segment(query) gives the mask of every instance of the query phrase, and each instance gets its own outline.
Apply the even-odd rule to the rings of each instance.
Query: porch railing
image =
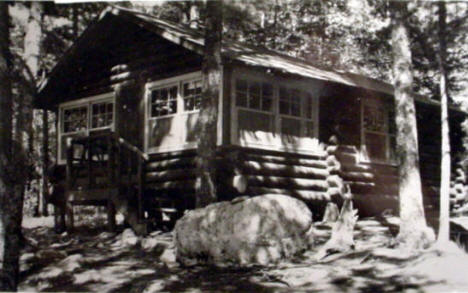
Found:
[[[105,132],[97,133],[86,136],[70,139],[67,144],[66,178],[67,190],[82,190],[105,189],[116,188],[120,194],[126,194],[127,199],[131,199],[135,191],[138,202],[138,218],[143,219],[143,209],[144,175],[145,166],[148,156],[135,146],[113,132],[107,131]]]

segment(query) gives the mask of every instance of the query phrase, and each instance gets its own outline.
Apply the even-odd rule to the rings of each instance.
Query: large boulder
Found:
[[[253,263],[265,265],[275,263],[284,258],[288,258],[306,249],[312,242],[312,234],[310,233],[312,225],[312,214],[305,204],[301,201],[288,196],[275,194],[269,194],[250,198],[235,199],[230,202],[221,202],[212,204],[206,207],[190,211],[177,221],[175,228],[176,257],[178,262],[187,265],[199,263],[209,263],[217,265],[232,263],[242,265]]]

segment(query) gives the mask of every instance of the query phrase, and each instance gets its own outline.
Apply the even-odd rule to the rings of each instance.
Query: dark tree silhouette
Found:
[[[19,278],[19,262],[21,230],[22,192],[17,191],[19,185],[15,183],[15,175],[13,172],[15,167],[12,137],[12,111],[11,72],[11,57],[9,47],[10,43],[9,32],[9,21],[8,6],[7,2],[3,1],[0,4],[0,291],[16,291]]]

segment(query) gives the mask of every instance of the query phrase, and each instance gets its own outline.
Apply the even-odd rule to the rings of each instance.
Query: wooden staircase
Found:
[[[115,216],[116,210],[124,215],[126,222],[139,234],[146,234],[148,229],[143,206],[144,178],[144,172],[147,156],[137,148],[112,132],[107,131],[93,134],[88,136],[71,139],[67,143],[66,184],[66,212],[69,219],[68,228],[73,230],[73,205],[107,205],[108,221],[109,229],[115,230]]]

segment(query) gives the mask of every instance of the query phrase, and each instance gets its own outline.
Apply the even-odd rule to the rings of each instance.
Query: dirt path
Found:
[[[59,235],[55,234],[47,220],[43,220],[42,227],[27,226],[24,233],[28,241],[21,258],[21,279],[20,290],[27,291],[156,292],[205,292],[209,291],[260,292],[320,291],[329,292],[377,292],[409,290],[434,292],[449,291],[468,291],[468,256],[457,249],[441,258],[432,251],[417,257],[412,257],[387,248],[391,239],[391,234],[388,228],[371,219],[359,221],[355,232],[356,250],[346,254],[331,255],[320,261],[314,259],[315,251],[328,239],[330,230],[326,227],[317,227],[316,247],[299,258],[270,267],[264,268],[253,266],[249,268],[220,268],[201,266],[186,268],[180,267],[175,261],[174,250],[171,233],[156,232],[143,239],[136,237],[128,230],[122,234],[105,232],[99,224],[94,227],[82,226],[72,235],[65,234]]]

